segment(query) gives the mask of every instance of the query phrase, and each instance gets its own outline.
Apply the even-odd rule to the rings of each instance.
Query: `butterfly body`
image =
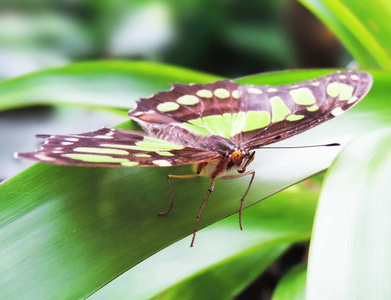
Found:
[[[250,182],[244,195],[240,201],[239,217],[243,206],[243,202],[250,188],[255,172],[245,170],[254,158],[255,150],[306,131],[328,120],[340,115],[360,101],[370,90],[372,83],[372,76],[366,72],[344,71],[295,84],[276,86],[241,85],[232,81],[223,80],[208,84],[174,85],[170,91],[159,92],[151,97],[139,100],[136,108],[129,112],[130,118],[142,126],[145,132],[140,132],[103,128],[93,132],[67,135],[41,135],[45,140],[40,149],[34,152],[18,153],[16,156],[47,163],[82,166],[117,167],[164,167],[191,164],[197,165],[195,174],[186,176],[169,175],[168,180],[172,198],[170,206],[166,213],[171,209],[174,199],[171,183],[172,178],[192,178],[198,176],[210,177],[211,183],[198,215],[193,236],[192,245],[198,226],[198,221],[209,195],[213,191],[215,178],[232,179],[244,176],[251,176]]]
[[[254,160],[255,151],[253,150],[246,152],[240,150],[236,150],[218,159],[207,162],[198,164],[195,169],[197,174],[204,177],[215,178],[220,178],[226,175],[236,171],[239,173],[244,173],[247,166]]]

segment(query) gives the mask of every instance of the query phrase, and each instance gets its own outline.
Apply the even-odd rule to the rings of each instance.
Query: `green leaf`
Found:
[[[167,208],[170,196],[166,181],[166,174],[184,174],[192,172],[189,167],[174,168],[122,169],[82,168],[37,164],[0,185],[0,235],[3,239],[0,245],[1,261],[0,287],[6,298],[20,298],[34,295],[38,298],[78,298],[87,296],[117,276],[163,248],[192,233],[195,217],[208,186],[208,180],[203,178],[173,182],[177,200],[172,212],[166,217],[156,218],[156,213]],[[256,159],[251,166],[257,173],[252,189],[245,202],[247,207],[327,167],[340,149],[327,147],[315,149],[279,150],[259,150]],[[388,98],[390,82],[389,73],[374,73],[375,85],[368,97],[345,115],[283,143],[280,145],[301,145],[331,142],[345,142],[366,130],[379,127],[390,122]],[[218,182],[201,219],[200,228],[205,227],[238,211],[238,202],[248,183],[248,177],[237,180]],[[307,76],[313,77],[327,70],[272,73],[249,77],[241,80],[276,84],[297,81]],[[171,68],[161,68],[159,81],[156,76],[146,83],[152,87],[156,79],[156,89],[160,88],[159,84],[172,77]],[[25,92],[24,104],[34,103]],[[228,242],[237,244],[240,240],[233,235]],[[197,237],[195,248],[202,238],[201,233]],[[211,241],[209,248],[217,246]],[[63,68],[65,79],[68,70]],[[142,79],[128,75],[137,81]],[[199,82],[206,78],[201,74]],[[105,101],[115,101],[114,97]],[[191,251],[187,247],[182,251]],[[111,77],[109,72],[104,77]],[[195,74],[193,80],[198,81]]]
[[[389,25],[389,21],[391,17],[390,2],[387,0],[378,0],[369,2],[365,1],[343,0],[298,0],[322,20],[337,36],[359,64],[361,68],[377,68],[391,70],[391,43],[389,37],[391,34],[391,29]]]
[[[281,279],[276,288],[273,294],[272,300],[305,300],[305,290],[307,263],[303,263],[298,265],[293,268]]]
[[[189,239],[184,239],[161,251],[133,268],[94,294],[91,299],[105,299],[109,298],[128,299],[130,294],[134,299],[147,299],[151,298],[166,299],[229,299],[237,295],[282,253],[291,243],[308,240],[312,225],[312,219],[318,196],[318,189],[308,190],[304,183],[290,188],[270,198],[261,205],[253,205],[244,212],[244,230],[240,231],[238,227],[238,218],[236,214],[208,227],[198,234],[196,247],[189,249]],[[298,206],[298,201],[306,203]],[[149,288],[144,288],[147,280]]]
[[[0,82],[0,111],[8,109],[34,105],[51,104],[71,105],[110,109],[129,109],[134,106],[134,101],[140,98],[149,96],[161,90],[169,89],[169,84],[179,82],[184,83],[216,81],[218,77],[176,67],[156,63],[115,61],[102,61],[100,62],[93,62],[77,63],[58,68],[40,71],[6,81]]]
[[[307,287],[307,299],[391,299],[391,292],[389,285],[391,278],[391,220],[389,216],[391,209],[390,197],[391,193],[391,130],[387,128],[368,133],[354,140],[345,147],[329,169],[323,189],[317,212],[310,252]]]

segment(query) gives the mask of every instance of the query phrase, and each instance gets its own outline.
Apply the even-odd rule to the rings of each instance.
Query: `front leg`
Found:
[[[211,182],[206,195],[205,196],[199,211],[196,217],[196,221],[195,225],[191,242],[190,247],[194,247],[193,246],[195,239],[196,234],[198,230],[199,221],[208,199],[211,193],[213,192],[215,184],[215,178],[211,178],[210,181]]]
[[[169,206],[167,210],[163,212],[159,212],[158,215],[159,216],[164,216],[168,214],[171,210],[174,204],[175,196],[172,186],[171,182],[171,178],[184,179],[191,179],[196,177],[200,175],[196,174],[182,175],[176,175],[168,174],[167,177],[168,184],[171,195],[171,201]]]
[[[244,173],[233,175],[220,177],[221,179],[225,179],[226,180],[239,178],[241,177],[250,175],[251,177],[249,184],[245,192],[240,201],[239,216],[239,225],[241,230],[243,229],[242,226],[242,216],[243,204],[246,197],[250,189],[255,175],[255,171],[252,170]]]

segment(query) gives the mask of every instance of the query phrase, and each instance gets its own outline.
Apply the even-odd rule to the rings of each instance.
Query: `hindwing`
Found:
[[[191,148],[149,137],[142,133],[122,130],[115,130],[107,128],[103,128],[96,131],[86,133],[66,135],[40,135],[37,137],[46,138],[40,149],[34,152],[18,153],[18,157],[25,158],[48,163],[68,165],[112,167],[166,167],[174,165],[181,165],[201,163],[218,158],[219,154],[214,152]]]

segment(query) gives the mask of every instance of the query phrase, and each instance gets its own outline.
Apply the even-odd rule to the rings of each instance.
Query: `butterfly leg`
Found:
[[[167,177],[168,184],[171,195],[171,201],[169,207],[166,211],[158,213],[158,216],[164,216],[168,214],[171,210],[174,204],[175,196],[172,186],[171,182],[171,178],[184,179],[191,179],[196,177],[200,175],[196,174],[182,175],[176,175],[168,174]]]
[[[242,224],[242,216],[243,204],[246,197],[250,189],[255,175],[255,171],[252,170],[244,173],[233,175],[220,177],[220,179],[226,179],[224,180],[234,179],[250,175],[251,177],[249,184],[245,192],[240,201],[239,216],[239,225],[241,230],[243,229]]]
[[[198,230],[199,221],[208,199],[211,193],[213,192],[215,184],[215,178],[211,178],[211,182],[206,195],[202,203],[199,211],[196,217],[196,221],[191,242],[190,247],[194,247],[193,246],[195,239],[196,234]]]

